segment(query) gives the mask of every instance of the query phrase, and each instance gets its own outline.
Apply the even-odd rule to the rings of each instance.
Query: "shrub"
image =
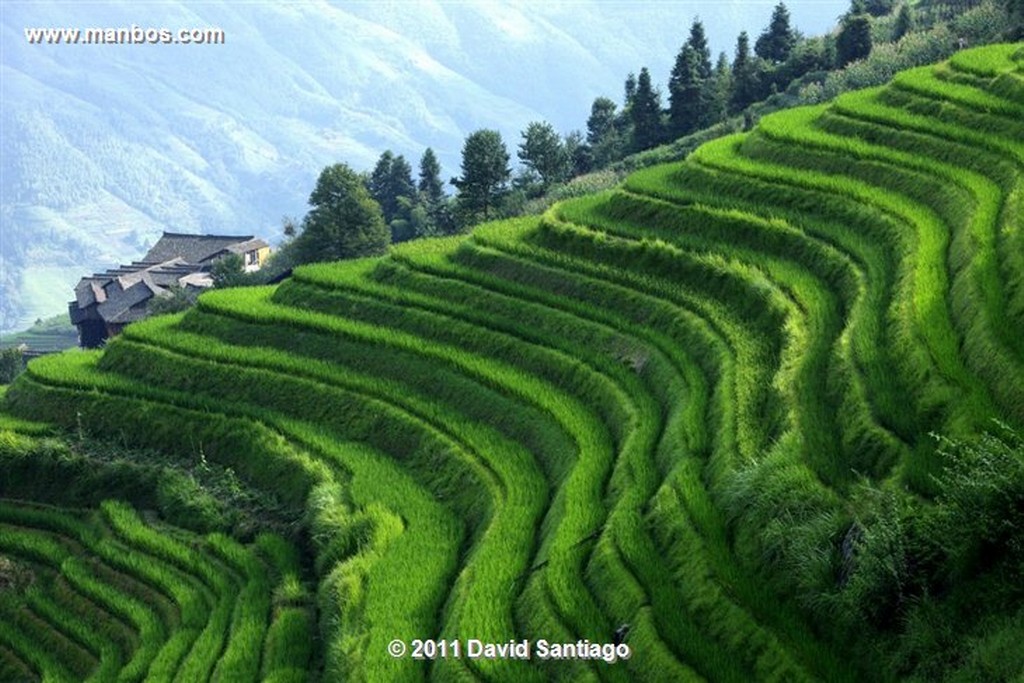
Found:
[[[986,433],[975,441],[961,441],[939,436],[939,454],[947,461],[938,481],[941,492],[934,536],[949,555],[954,573],[964,574],[1003,565],[1017,577],[1017,587],[1024,568],[1024,438],[1000,422],[996,433]]]
[[[897,490],[878,488],[866,480],[857,487],[852,506],[858,508],[857,518],[844,535],[840,545],[841,565],[839,580],[842,589],[840,597],[846,619],[861,619],[875,627],[887,629],[896,626],[916,599],[928,591],[934,572],[934,546],[923,537],[920,505],[915,505],[912,498]]]
[[[993,3],[986,2],[955,18],[951,23],[951,28],[956,36],[964,38],[970,46],[990,42],[1001,38],[1001,35],[1006,28],[1006,14]]]

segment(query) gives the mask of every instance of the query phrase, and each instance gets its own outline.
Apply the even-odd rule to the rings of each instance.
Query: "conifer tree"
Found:
[[[640,151],[658,145],[662,140],[661,107],[659,94],[652,85],[648,69],[643,67],[638,78],[636,92],[630,112],[630,116],[633,126],[633,151]]]
[[[732,93],[730,101],[730,106],[733,113],[741,111],[755,101],[757,97],[759,86],[757,70],[750,51],[749,38],[745,31],[740,33],[737,40],[736,51],[732,66]]]
[[[408,208],[415,201],[416,191],[413,183],[411,166],[402,155],[395,157],[390,150],[386,150],[379,159],[367,181],[367,188],[373,198],[380,206],[386,223],[391,224],[395,219],[407,218]]]
[[[703,24],[696,18],[691,26],[689,37],[677,56],[669,82],[669,131],[673,137],[681,136],[710,125],[712,119],[711,110],[713,106],[714,92],[713,73],[707,39]]]
[[[418,198],[415,185],[412,176],[412,168],[408,161],[400,154],[392,162],[388,189],[389,193],[388,200],[393,207],[391,215],[385,217],[391,230],[393,242],[401,242],[417,236],[411,220],[412,214],[418,203]]]
[[[389,188],[394,200],[397,205],[403,197],[410,201],[416,200],[416,186],[412,177],[412,168],[410,163],[405,159],[403,155],[399,155],[392,161]]]
[[[638,86],[636,76],[631,71],[627,76],[624,86],[624,102],[623,109],[627,110],[631,107],[636,96]]]
[[[710,50],[707,40],[705,30],[699,19],[695,19],[691,26],[689,37],[686,44],[693,50],[697,59],[698,74],[699,78],[705,81],[711,77],[712,73],[712,67]]]
[[[670,77],[669,86],[669,120],[670,132],[674,138],[686,135],[698,129],[704,121],[706,111],[704,94],[706,81],[700,77],[699,57],[688,42],[680,51]]]
[[[421,158],[419,167],[418,190],[428,206],[437,205],[444,199],[443,183],[441,179],[441,168],[433,149],[428,147]]]
[[[394,160],[394,156],[391,150],[385,150],[379,158],[367,181],[367,188],[371,196],[380,206],[386,222],[390,222],[394,215],[397,205],[391,190],[392,174],[392,167]]]
[[[410,220],[414,234],[418,237],[451,234],[457,230],[451,208],[451,201],[444,192],[444,184],[441,178],[441,166],[432,148],[427,148],[421,158],[417,185],[420,201],[418,206],[414,206],[410,214]]]
[[[730,94],[732,89],[732,75],[727,55],[723,51],[719,56],[711,78],[710,97],[706,114],[706,125],[713,125],[726,119],[728,111]]]
[[[786,61],[796,44],[796,35],[790,25],[790,14],[784,4],[780,2],[774,9],[769,25],[756,41],[754,50],[756,55],[769,62],[777,64]]]
[[[836,51],[837,67],[841,68],[850,63],[867,57],[870,53],[872,48],[871,25],[870,19],[866,13],[859,13],[855,14],[848,14],[843,20],[836,41]]]

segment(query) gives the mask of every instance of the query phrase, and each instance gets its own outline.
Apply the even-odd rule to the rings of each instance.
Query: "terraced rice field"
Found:
[[[148,525],[130,505],[108,500],[95,510],[73,510],[0,500],[0,681],[197,681],[306,680],[312,649],[311,611],[295,599],[300,558],[282,538],[264,534],[247,547],[220,533],[201,538],[163,525]]]
[[[325,680],[602,680],[617,681],[886,680],[885,662],[861,655],[841,628],[829,632],[859,487],[894,488],[928,500],[940,467],[931,433],[974,436],[998,419],[1019,429],[1024,416],[1024,49],[1017,45],[963,51],[948,63],[903,73],[890,86],[853,93],[825,106],[782,112],[763,119],[754,131],[705,144],[683,163],[639,171],[615,191],[558,204],[542,217],[487,224],[466,237],[403,244],[383,258],[303,267],[279,286],[210,292],[190,312],[133,324],[102,353],[76,352],[36,360],[5,397],[10,413],[190,455],[198,449],[267,494],[304,509],[315,574]],[[36,678],[222,680],[303,680],[275,648],[270,592],[294,570],[274,563],[269,540],[246,548],[222,536],[184,540],[115,502],[87,514],[3,502],[0,506],[0,553],[26,563],[44,580],[6,609],[0,630],[0,665]],[[626,623],[629,660],[465,657],[467,640],[609,643]],[[460,641],[462,657],[392,657],[390,642]]]

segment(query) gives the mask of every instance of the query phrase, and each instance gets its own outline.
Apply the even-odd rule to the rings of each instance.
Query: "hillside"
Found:
[[[483,2],[328,2],[318,0],[294,4],[161,1],[140,6],[111,3],[5,3],[0,13],[2,129],[0,164],[0,332],[22,329],[35,319],[65,313],[70,291],[80,276],[139,258],[163,231],[280,236],[280,217],[301,215],[318,169],[341,160],[367,171],[386,148],[415,162],[429,145],[436,151],[448,178],[458,173],[459,153],[465,136],[477,128],[497,128],[513,146],[529,120],[548,120],[564,132],[583,127],[591,101],[599,94],[618,95],[626,74],[648,64],[664,79],[694,8],[683,3],[661,2],[637,12],[632,2],[545,2],[514,6]],[[23,30],[34,27],[129,27],[218,28],[226,32],[224,45],[41,45],[28,43]],[[760,30],[772,9],[767,5],[746,9],[735,0],[702,8],[715,49],[728,49],[739,30]],[[794,20],[808,35],[827,31],[843,6],[842,1],[799,3]]]
[[[468,237],[405,243],[382,258],[301,267],[282,285],[209,292],[192,311],[133,324],[101,353],[75,351],[35,360],[6,394],[4,408],[14,415],[229,467],[247,485],[304,514],[300,539],[316,579],[324,680],[780,680],[1013,679],[1024,672],[1018,644],[1023,622],[1020,528],[962,540],[956,530],[1019,513],[1019,499],[979,498],[971,509],[956,503],[970,481],[1013,474],[962,455],[996,420],[1019,432],[1024,425],[1024,44],[965,50],[946,63],[900,73],[889,86],[854,92],[826,105],[766,116],[753,131],[708,142],[682,163],[646,168],[614,191],[557,204],[543,216],[482,225]],[[102,602],[116,629],[134,634],[136,671],[168,673],[226,660],[244,619],[211,608],[152,632],[122,614],[124,602],[72,572],[86,549],[104,556],[95,532],[2,507],[0,552],[24,560],[44,557],[28,546],[59,531],[64,555],[45,555],[57,587]],[[85,671],[87,660],[58,648],[41,649],[3,628],[0,632],[0,662],[23,672]],[[105,503],[90,521],[182,568],[177,549],[164,547],[118,504]],[[610,643],[624,624],[631,657],[617,660],[541,658],[538,641]],[[109,640],[102,629],[87,643],[56,611],[34,610],[33,627],[94,652]],[[468,657],[468,640],[533,642],[532,660]],[[393,657],[394,640],[458,640],[463,656]],[[292,652],[274,645],[265,609],[248,642],[268,660]],[[157,579],[155,569],[132,584],[177,599],[176,579]],[[193,576],[231,562],[194,559]],[[229,571],[237,591],[247,573],[240,558]],[[204,595],[220,583],[200,575]],[[228,552],[199,543],[202,556]]]

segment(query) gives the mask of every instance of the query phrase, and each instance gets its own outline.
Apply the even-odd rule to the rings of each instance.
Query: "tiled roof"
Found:
[[[155,293],[164,291],[163,287],[156,286],[148,277],[144,277],[124,289],[118,280],[112,280],[105,288],[107,295],[107,300],[97,306],[97,311],[102,318],[109,322],[122,322],[124,317],[132,307],[144,302],[151,298]]]
[[[135,262],[129,266],[122,266],[83,278],[75,288],[76,300],[80,308],[85,308],[95,303],[103,304],[111,294],[111,283],[118,282],[118,289],[125,290],[144,278],[156,286],[169,287],[178,284],[180,280],[196,272],[200,267],[187,264],[180,257],[163,263],[155,263]]]
[[[215,255],[240,243],[254,241],[253,235],[235,236],[182,234],[164,232],[161,237],[145,256],[143,261],[149,263],[162,263],[177,258],[182,258],[186,263],[199,264],[208,261]]]
[[[240,254],[269,246],[264,240],[249,236],[196,235],[165,232],[143,259],[82,278],[75,288],[75,300],[68,309],[74,324],[97,317],[109,323],[126,323],[146,317],[146,300],[166,293],[171,286],[209,287],[213,285],[209,271],[215,258],[230,253]]]
[[[105,301],[105,294],[103,291],[101,281],[93,278],[83,278],[75,288],[76,301],[80,307],[84,308],[94,303]]]
[[[269,244],[260,238],[254,238],[247,241],[238,243],[227,247],[227,251],[241,255],[246,252],[269,247]]]

